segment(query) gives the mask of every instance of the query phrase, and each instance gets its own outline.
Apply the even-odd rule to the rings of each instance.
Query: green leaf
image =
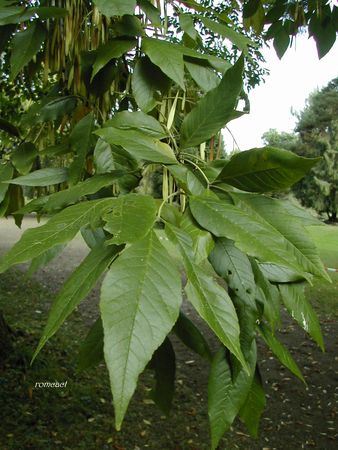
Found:
[[[69,115],[73,112],[76,107],[78,103],[79,98],[73,95],[69,95],[71,96],[60,97],[53,100],[44,105],[40,110],[38,116],[38,122],[46,122],[51,121],[58,120],[62,119],[65,115]]]
[[[175,182],[186,192],[194,195],[198,195],[204,192],[206,188],[206,186],[193,172],[187,165],[181,164],[174,164],[167,167],[169,171],[173,176],[175,178]]]
[[[3,200],[0,204],[0,218],[5,216],[6,218],[6,214],[9,206],[10,200],[10,194],[11,193],[7,192],[6,193]]]
[[[95,76],[107,63],[113,59],[119,58],[124,54],[128,52],[135,47],[137,43],[135,39],[113,39],[105,44],[98,47],[97,51],[97,55],[93,67],[93,71],[91,77],[91,81]]]
[[[5,195],[9,197],[6,210],[5,209],[4,214],[7,218],[10,214],[13,216],[16,226],[21,227],[23,216],[22,214],[18,213],[18,209],[19,209],[23,206],[24,202],[23,190],[21,186],[10,185],[7,194]],[[4,202],[6,204],[6,197]]]
[[[293,283],[291,284],[287,284],[279,285],[279,290],[284,304],[291,315],[297,322],[318,344],[324,352],[324,343],[318,319],[316,314],[306,297],[304,292],[305,284],[303,283]]]
[[[212,353],[206,340],[197,326],[181,311],[179,317],[173,329],[174,332],[185,345],[206,360],[210,361],[212,357]]]
[[[208,55],[207,59],[209,63],[216,71],[222,73],[220,74],[224,75],[226,71],[232,67],[232,65],[227,61],[223,59],[216,57],[212,55]]]
[[[303,277],[299,274],[287,268],[273,264],[262,263],[258,265],[264,275],[270,282],[275,283],[287,283],[299,281],[303,281]]]
[[[254,302],[255,289],[256,289],[255,281],[250,262],[248,256],[235,247],[233,241],[225,238],[218,238],[209,259],[218,275],[219,275],[226,280],[230,288],[240,297],[248,300]]]
[[[114,35],[124,37],[140,37],[144,35],[144,30],[143,25],[140,19],[135,15],[124,15],[114,22],[112,29]]]
[[[258,435],[259,424],[260,418],[264,410],[266,405],[266,401],[265,394],[261,377],[257,366],[255,375],[248,395],[243,405],[240,410],[239,414],[241,419],[245,424],[249,431],[252,436],[256,438]]]
[[[66,8],[60,7],[49,7],[39,6],[41,7],[31,8],[28,9],[31,11],[32,16],[37,15],[40,19],[61,18],[67,16],[68,12]]]
[[[127,169],[135,173],[135,176],[139,176],[141,167],[140,161],[133,157],[125,149],[120,146],[112,144],[111,147],[113,155],[113,160],[115,168],[123,170]]]
[[[133,15],[136,5],[136,0],[94,0],[94,3],[100,12],[104,15],[108,17],[115,16],[121,16],[126,14]]]
[[[137,3],[146,15],[147,17],[151,22],[154,27],[156,27],[160,28],[161,26],[161,15],[159,9],[154,6],[149,0],[138,0]]]
[[[224,76],[217,87],[211,90],[198,102],[196,107],[184,118],[181,130],[180,145],[182,149],[195,146],[207,140],[215,134],[230,121],[237,102],[238,96],[242,88],[242,75],[244,64],[244,60],[242,56],[233,67],[227,70]]]
[[[261,0],[249,0],[244,4],[243,11],[243,18],[249,18],[254,15],[257,11],[259,6],[260,6]]]
[[[272,285],[269,281],[265,276],[261,269],[261,265],[258,264],[254,258],[250,258],[250,260],[255,279],[256,287],[255,297],[263,306],[263,315],[268,321],[270,325],[273,330],[280,325],[280,297],[279,292],[276,286]]]
[[[157,207],[155,200],[150,196],[131,193],[131,194],[124,195],[112,200],[110,209],[104,214],[103,219],[106,223],[103,228],[114,236],[109,242],[114,244],[131,243],[139,240],[146,236],[153,226],[156,219]]]
[[[211,234],[207,231],[199,227],[199,226],[195,221],[190,212],[187,208],[180,223],[181,230],[188,234],[192,240],[194,259],[194,263],[198,264],[207,259],[214,246],[214,242]]]
[[[43,44],[46,37],[46,31],[41,22],[34,21],[25,29],[14,35],[12,42],[12,50],[10,59],[11,73],[11,80],[15,79],[18,74],[28,63],[40,49]]]
[[[110,127],[97,130],[95,133],[111,145],[118,145],[124,148],[132,156],[139,160],[142,160],[167,164],[173,164],[177,163],[173,150],[166,144],[157,139],[150,137],[139,131],[133,130],[124,130]]]
[[[48,320],[40,340],[37,348],[34,353],[32,360],[34,360],[42,348],[46,343],[59,329],[69,315],[73,312],[76,307],[89,293],[95,286],[102,274],[113,260],[121,249],[121,247],[99,245],[90,251],[90,252],[70,276],[62,287],[55,299],[49,313]]]
[[[229,40],[240,50],[245,54],[248,54],[248,45],[254,45],[254,43],[247,37],[243,34],[235,30],[224,24],[219,23],[212,20],[206,17],[199,17],[202,23],[208,28],[212,31]]]
[[[161,139],[167,137],[167,134],[161,124],[153,117],[141,111],[129,112],[131,111],[122,111],[114,114],[113,118],[109,120],[104,123],[104,127],[112,127],[117,129],[126,130],[134,130],[139,131],[150,137],[153,137],[157,139]]]
[[[39,155],[42,156],[57,156],[65,154],[71,152],[71,150],[68,143],[60,143],[62,144],[47,147],[44,149],[39,151]]]
[[[316,42],[317,51],[319,59],[323,58],[331,49],[335,43],[336,39],[336,30],[334,24],[331,22],[324,25],[314,33],[314,38]],[[325,20],[322,22],[326,22]]]
[[[2,118],[0,118],[0,130],[2,130],[13,136],[18,137],[20,137],[20,132],[18,128],[8,121]]]
[[[333,7],[333,9],[327,4],[321,8],[321,13],[319,14],[314,13],[310,19],[309,24],[309,36],[313,37],[316,43],[317,50],[318,56],[320,59],[327,54],[334,44],[336,39],[337,23],[337,7]]]
[[[256,11],[251,17],[243,19],[243,23],[246,30],[248,30],[251,26],[256,35],[260,35],[262,34],[265,22],[265,9],[262,4],[263,3],[259,2],[258,7]]]
[[[146,57],[144,57],[139,59],[136,63],[134,71],[132,75],[132,89],[136,102],[140,109],[146,113],[154,109],[157,104],[161,102],[161,98],[159,92],[164,92],[170,87],[170,79],[154,64]]]
[[[188,34],[188,35],[192,40],[196,41],[199,35],[197,31],[194,26],[194,23],[193,16],[189,14],[181,13],[179,16],[179,20],[180,26],[183,31]]]
[[[106,239],[106,235],[103,229],[104,228],[99,227],[93,230],[90,226],[86,226],[81,228],[81,233],[82,237],[89,248],[92,249],[97,246],[103,244]]]
[[[260,323],[259,330],[264,340],[271,350],[283,365],[302,381],[306,383],[300,370],[288,350],[275,336],[268,327],[268,326],[263,323]]]
[[[228,162],[227,160],[219,159],[215,159],[217,160],[209,161],[203,169],[205,174],[211,183],[215,180],[223,168]],[[218,190],[217,194],[219,195],[220,191]],[[227,187],[227,190],[229,190],[229,187]]]
[[[28,214],[32,212],[42,212],[44,204],[47,202],[47,196],[42,196],[44,197],[39,197],[30,201],[24,206],[20,207],[20,209],[16,211],[19,214],[24,214],[22,215]]]
[[[104,359],[103,348],[103,329],[101,317],[99,317],[95,322],[89,331],[85,339],[82,343],[79,351],[78,360],[78,365],[77,369],[79,373],[80,372],[87,369],[95,366],[99,364]]]
[[[255,337],[256,322],[258,318],[258,313],[255,301],[256,284],[249,259],[246,254],[235,247],[233,241],[223,238],[218,238],[209,259],[216,272],[226,281],[229,288],[229,293],[235,306],[241,330],[240,335],[241,348],[245,356],[250,352],[252,341]]]
[[[3,164],[1,162],[0,167],[0,204],[4,200],[9,187],[8,182],[11,178],[13,176],[14,170],[11,164],[7,163]],[[1,182],[6,180],[6,183]]]
[[[36,271],[45,266],[52,260],[62,252],[65,246],[65,244],[59,244],[49,249],[32,260],[29,268],[27,272],[27,276],[32,276]]]
[[[12,162],[15,167],[19,173],[23,175],[27,175],[30,171],[37,156],[38,152],[34,144],[30,142],[25,142],[20,145],[12,152],[11,157]]]
[[[49,212],[64,208],[69,205],[76,202],[82,197],[98,192],[102,188],[113,185],[114,181],[125,175],[125,172],[118,170],[108,174],[100,175],[96,175],[67,189],[54,193],[46,197],[46,201],[43,206],[43,211]]]
[[[112,151],[111,146],[106,142],[102,139],[99,138],[94,149],[93,160],[94,160],[95,174],[103,174],[112,172],[114,169],[114,163]]]
[[[167,416],[170,412],[175,390],[175,374],[176,370],[175,353],[170,341],[167,337],[159,348],[155,351],[151,360],[149,366],[155,373],[155,378],[156,382],[155,386],[151,392],[151,397],[157,405]]]
[[[269,197],[247,194],[238,194],[232,193],[232,197],[235,201],[236,205],[241,205],[242,208],[247,210],[250,214],[258,216],[263,219],[275,229],[285,240],[289,246],[289,250],[297,261],[300,267],[307,272],[330,281],[330,278],[326,272],[318,252],[317,248],[299,219],[289,214],[287,207],[282,201],[277,201]]]
[[[3,272],[13,265],[32,259],[58,244],[66,242],[74,238],[78,231],[84,226],[88,224],[97,222],[104,210],[108,208],[111,204],[111,198],[104,198],[106,199],[95,200],[84,202],[67,208],[54,216],[45,224],[41,226],[27,230],[23,233],[21,238],[9,251],[5,256],[0,266],[0,273]]]
[[[18,177],[11,180],[6,181],[7,183],[26,186],[50,186],[50,185],[62,183],[68,179],[68,173],[67,169],[63,168],[48,168],[44,169],[40,169],[30,173],[27,175]]]
[[[316,217],[311,214],[308,210],[302,207],[298,206],[291,201],[284,199],[278,199],[274,199],[275,204],[279,204],[281,208],[283,208],[293,219],[297,219],[304,226],[309,226],[313,225],[322,226],[326,225]]]
[[[220,79],[213,70],[200,64],[187,61],[185,61],[185,65],[192,78],[200,88],[207,92],[217,87],[220,82]]]
[[[101,301],[100,305],[104,331],[104,354],[110,377],[111,387],[114,400],[116,429],[120,428],[130,400],[135,390],[138,377],[150,360],[154,352],[161,344],[173,326],[177,319],[182,298],[181,293],[180,273],[153,231],[143,239],[128,247],[112,265],[104,280],[101,291]]]
[[[178,0],[178,2],[183,4],[184,6],[190,9],[193,9],[200,12],[204,12],[209,11],[210,13],[211,9],[209,8],[207,8],[203,6],[199,3],[193,0]]]
[[[208,410],[211,432],[211,449],[215,450],[218,446],[220,440],[223,435],[230,427],[245,401],[251,388],[256,362],[256,346],[254,341],[251,348],[249,366],[250,364],[250,374],[242,369],[234,380],[232,378],[232,371],[228,361],[225,349],[221,348],[215,355],[211,364],[208,385]]]
[[[153,38],[144,38],[142,42],[142,51],[149,57],[153,64],[159,67],[164,74],[174,81],[185,91],[184,76],[184,63],[182,50],[179,45]]]
[[[74,159],[72,163],[69,168],[69,180],[71,184],[75,184],[80,180],[81,176],[84,166],[86,159],[87,154],[92,146],[93,138],[92,133],[94,129],[94,117],[93,113],[89,113],[78,122],[73,129],[70,135],[70,144],[75,154]]]
[[[218,176],[217,181],[224,182],[244,191],[255,192],[262,192],[279,191],[289,187],[301,179],[321,158],[307,158],[301,157],[292,152],[271,147],[265,147],[263,148],[257,148],[246,151],[240,152],[234,155]]]
[[[289,34],[285,26],[282,26],[278,32],[276,34],[273,41],[273,45],[279,59],[281,59],[285,53],[288,48],[290,43],[290,39]]]
[[[193,259],[192,242],[189,235],[174,226],[166,224],[166,232],[170,240],[177,246],[181,253],[183,258],[188,280],[185,290],[188,299],[192,304],[198,313],[207,323],[222,343],[233,353],[243,366],[247,366],[240,348],[239,336],[240,332],[237,315],[231,299],[225,290],[209,275],[200,267],[193,263]]]
[[[20,22],[19,17],[24,14],[25,10],[25,8],[23,7],[13,6],[10,4],[6,5],[1,6],[0,13],[0,26],[6,25],[9,24],[15,24]]]
[[[236,247],[251,256],[256,256],[261,262],[270,262],[287,267],[301,274],[304,278],[309,279],[308,275],[296,257],[290,251],[290,245],[288,241],[268,223],[257,215],[241,209],[234,205],[228,204],[221,200],[208,196],[201,196],[197,197],[190,197],[190,208],[194,217],[201,226],[211,232],[218,237],[226,237],[235,241]]]
[[[28,8],[21,7],[9,6],[7,7],[2,7],[0,11],[0,26],[10,24],[15,24],[28,21],[33,18],[37,16],[41,19],[58,18],[63,17],[67,15],[67,11],[65,8],[57,7],[26,7]]]

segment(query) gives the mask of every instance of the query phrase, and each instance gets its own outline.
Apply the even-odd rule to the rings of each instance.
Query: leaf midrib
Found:
[[[307,262],[310,266],[313,272],[313,273],[318,275],[322,273],[317,269],[317,268],[314,262],[313,262],[305,255],[301,249],[300,249],[281,232],[273,225],[268,221],[259,213],[253,210],[252,206],[243,200],[248,207],[253,211],[254,215],[258,214],[258,215],[261,219],[261,220],[274,229],[277,234],[281,236],[292,248],[295,252],[297,255],[297,253],[301,255]],[[299,226],[302,227],[301,223]]]
[[[222,219],[224,219],[231,223],[232,226],[239,225],[234,222],[234,221],[227,218],[223,217],[222,213],[221,213],[210,207],[208,203],[206,203],[202,200],[203,205],[214,213],[221,215]],[[256,239],[254,234],[251,234],[241,225],[240,228],[241,231],[247,234],[250,234],[251,237],[259,246],[261,246],[261,242],[260,241]],[[284,236],[270,224],[267,222],[262,218],[261,218],[264,223],[270,228],[273,230],[271,231],[276,231],[278,235],[282,236],[285,240],[286,242],[291,244],[290,242],[286,240]],[[290,262],[285,260],[285,258],[276,253],[270,249],[271,253],[276,256],[277,255],[281,259],[287,263],[287,267],[289,267]],[[292,263],[293,269],[296,269],[296,271],[300,271],[301,274],[303,272],[302,271],[300,267],[294,265],[294,263]],[[248,214],[247,212],[239,209],[238,211],[244,214]],[[235,239],[235,242],[238,242],[238,239]],[[256,220],[256,221],[259,225],[259,221]],[[230,206],[235,206],[233,205],[227,205]],[[220,205],[218,206],[222,206],[224,205]],[[228,236],[223,236],[226,237]],[[251,255],[254,256],[256,255]]]
[[[250,175],[253,173],[257,173],[274,171],[280,169],[284,170],[286,169],[278,165],[267,168],[259,169],[253,171],[253,170],[250,171],[249,169],[246,171],[237,172],[236,175],[234,175],[228,174],[230,175],[225,174],[225,175],[221,173],[218,178],[222,177],[222,181],[224,181],[224,179],[233,179],[239,176]],[[292,170],[296,170],[298,169],[294,169]]]
[[[140,308],[140,299],[142,291],[143,291],[147,273],[149,266],[149,261],[152,253],[153,241],[153,236],[151,233],[150,235],[147,254],[144,258],[147,261],[144,265],[143,275],[140,282],[137,297],[137,301],[134,316],[132,322],[132,326],[130,327],[130,331],[128,341],[127,352],[125,353],[129,356],[125,360],[123,371],[122,390],[121,388],[120,404],[125,404],[125,385],[127,377],[125,376],[130,359],[130,351],[134,328],[135,323],[137,314]]]

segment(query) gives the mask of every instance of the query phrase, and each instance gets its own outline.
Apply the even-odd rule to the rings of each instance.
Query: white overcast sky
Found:
[[[275,128],[279,131],[292,131],[295,125],[295,118],[291,113],[291,107],[298,111],[304,108],[306,98],[311,92],[326,85],[330,80],[338,76],[338,42],[325,57],[319,60],[317,54],[315,43],[313,39],[309,39],[305,36],[298,36],[296,43],[293,47],[288,49],[282,60],[278,59],[273,48],[263,50],[266,61],[266,67],[270,69],[270,74],[266,78],[266,82],[250,92],[249,96],[251,108],[251,113],[229,123],[228,127],[234,135],[240,150],[245,150],[262,145],[261,137],[264,132],[271,128]],[[227,152],[237,147],[227,130],[223,132]]]

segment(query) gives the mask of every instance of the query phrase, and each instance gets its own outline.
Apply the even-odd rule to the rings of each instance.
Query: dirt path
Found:
[[[34,276],[43,286],[55,294],[69,275],[80,263],[82,259],[86,256],[89,250],[79,234],[65,248],[62,253],[53,260],[50,264],[45,267],[40,269]],[[38,223],[34,217],[26,217],[23,221],[21,229],[17,228],[11,218],[7,220],[3,219],[0,220],[0,257],[8,251],[19,239],[22,233],[28,229],[33,227],[40,226],[44,221]],[[19,266],[26,270],[29,264],[23,264]]]
[[[225,450],[239,449],[246,450],[287,450],[309,449],[328,450],[337,448],[337,387],[338,383],[337,324],[332,320],[322,321],[322,329],[326,345],[326,353],[322,353],[313,342],[308,339],[303,332],[288,319],[281,334],[282,339],[294,355],[307,381],[307,387],[298,381],[273,358],[271,353],[259,342],[259,350],[260,367],[267,395],[267,408],[262,418],[260,435],[257,440],[251,439],[242,425],[238,421],[219,448]],[[178,387],[172,415],[166,422],[160,414],[152,412],[144,404],[133,401],[125,423],[125,430],[117,440],[121,446],[108,448],[125,448],[129,450],[149,449],[154,450],[208,450],[207,408],[206,387],[207,367],[184,348],[176,343],[178,360],[177,371]],[[77,237],[54,262],[37,273],[36,279],[51,291],[56,292],[72,269],[77,266],[88,250],[81,239]],[[19,238],[21,231],[13,226],[11,221],[0,220],[0,254],[4,253]],[[97,300],[97,290],[80,307],[80,313],[86,321],[93,322],[91,302]],[[136,423],[142,423],[144,418],[150,423],[144,436],[128,432]],[[36,224],[32,218],[27,218],[23,225],[23,230]]]
[[[23,221],[21,229],[15,226],[12,219],[0,219],[0,255],[4,253],[14,245],[14,243],[18,241],[23,231],[33,227],[40,226],[44,221],[38,223],[34,217],[26,217]],[[83,240],[80,236],[79,236],[69,243],[63,252],[55,261],[55,268],[59,271],[71,272],[76,266],[87,253],[88,249]],[[52,267],[48,267],[47,271],[48,275],[52,275],[53,270]]]

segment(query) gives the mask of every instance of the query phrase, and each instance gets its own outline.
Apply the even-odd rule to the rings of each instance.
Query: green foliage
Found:
[[[157,209],[155,201],[151,196],[141,195],[131,193],[112,200],[110,209],[105,214],[102,219],[106,222],[103,228],[114,237],[108,243],[120,244],[136,242],[146,236],[152,228],[156,219]]]
[[[42,45],[45,38],[46,33],[43,25],[35,21],[26,29],[15,35],[12,41],[11,68],[11,78],[13,79],[17,76],[20,71],[35,55],[40,49]]]
[[[51,309],[47,323],[42,335],[38,346],[33,356],[33,360],[51,336],[53,336],[63,323],[76,307],[87,295],[96,284],[98,279],[116,256],[119,248],[115,246],[104,247],[103,245],[97,245],[87,256],[72,274],[65,283],[55,299]]]
[[[290,186],[303,177],[306,172],[314,165],[319,162],[319,159],[303,159],[292,154],[292,153],[273,148],[266,147],[259,149],[253,149],[246,152],[241,152],[234,155],[230,162],[226,165],[217,178],[218,182],[225,182],[244,191],[255,192],[279,191]],[[269,153],[269,157],[265,158],[267,153]]]
[[[6,180],[7,183],[26,186],[47,186],[64,182],[68,179],[68,173],[67,169],[61,168],[48,168],[44,169],[40,169],[23,176],[20,176],[12,179]],[[14,152],[14,160],[12,164],[16,165],[18,161],[17,156]],[[30,158],[28,158],[24,161],[28,164],[30,163]],[[14,161],[17,161],[16,164],[14,164]]]
[[[262,380],[259,372],[256,367],[256,370],[249,393],[243,405],[240,410],[239,414],[242,421],[244,422],[250,433],[254,437],[258,436],[259,423],[261,415],[265,408],[266,402],[264,390]]]
[[[212,447],[216,449],[221,438],[239,413],[253,435],[257,434],[259,418],[265,403],[256,354],[256,335],[258,330],[279,360],[298,377],[303,378],[296,364],[275,333],[280,325],[280,300],[302,326],[323,347],[318,321],[300,291],[307,280],[328,279],[315,248],[303,227],[314,221],[284,201],[272,199],[270,193],[287,189],[317,162],[318,158],[306,158],[269,146],[236,154],[228,161],[222,159],[221,128],[245,112],[236,110],[239,100],[246,97],[242,81],[257,41],[250,39],[238,25],[238,6],[213,6],[212,2],[176,2],[172,13],[161,12],[149,1],[97,1],[91,2],[72,2],[67,14],[47,1],[48,12],[0,3],[3,26],[13,25],[4,45],[5,78],[12,75],[12,87],[23,96],[22,111],[14,113],[8,101],[0,127],[6,138],[1,149],[0,180],[0,213],[5,216],[13,215],[18,225],[26,211],[52,215],[44,225],[25,231],[0,264],[1,273],[16,264],[32,260],[31,271],[50,261],[80,231],[91,251],[61,288],[52,306],[47,323],[34,357],[106,272],[101,291],[99,318],[84,341],[79,362],[79,369],[91,367],[105,357],[114,403],[116,428],[120,429],[139,376],[146,367],[153,369],[156,382],[152,397],[165,413],[169,412],[175,385],[175,351],[167,335],[172,331],[191,349],[211,364],[208,388]],[[244,27],[251,27],[261,37],[263,26],[274,14],[280,22],[297,18],[291,6],[250,1],[244,4]],[[210,348],[200,329],[179,310],[184,296],[218,341],[218,348]],[[207,39],[216,37],[217,46],[226,37],[232,44],[231,58],[222,59],[222,48],[216,50]],[[324,40],[321,23],[312,34],[320,40],[321,55],[331,45],[332,37]],[[280,56],[286,48],[285,41],[270,29]],[[25,205],[21,186],[29,186],[32,200]],[[178,16],[183,38],[174,23]],[[182,290],[182,271],[186,280]],[[21,43],[26,52],[18,51]]]
[[[116,0],[112,2],[108,0],[95,0],[94,2],[97,7],[101,13],[108,17],[115,16],[122,16],[126,14],[133,14],[136,4],[136,0]]]
[[[180,314],[176,322],[173,330],[175,333],[187,347],[188,347],[203,358],[210,360],[212,356],[212,353],[207,342],[204,337],[200,331],[196,326],[182,311]]]
[[[96,365],[101,362],[104,358],[103,351],[103,329],[101,317],[99,317],[89,331],[86,337],[81,346],[78,358],[78,370],[82,371]]]
[[[308,24],[309,37],[312,37],[316,42],[318,57],[321,58],[326,55],[335,42],[337,29],[336,20],[338,7],[334,4],[331,9],[330,2],[326,0],[322,0],[318,2],[307,0],[300,2],[295,1],[285,2],[282,0],[276,0],[269,8],[262,0],[257,1],[249,0],[247,4],[256,4],[256,10],[253,14],[253,9],[247,14],[251,16],[246,18],[247,26],[253,27],[257,32],[264,23],[270,25],[266,33],[266,39],[269,40],[273,39],[273,44],[279,57],[282,57],[290,44],[293,35],[297,34],[302,28]]]
[[[100,306],[104,332],[104,347],[105,357],[110,376],[112,393],[114,398],[116,429],[120,428],[128,405],[136,387],[138,376],[144,369],[154,352],[161,344],[177,320],[181,299],[180,274],[153,230],[147,236],[127,248],[110,268],[102,285]]]
[[[170,413],[172,401],[175,393],[175,378],[176,370],[175,353],[170,340],[166,338],[159,348],[154,353],[149,365],[150,369],[154,370],[156,383],[151,393],[152,398],[160,409],[167,415]]]
[[[249,374],[241,367],[235,377],[233,373],[235,369],[229,360],[227,355],[225,349],[221,348],[215,355],[211,364],[208,388],[208,397],[209,417],[211,429],[211,449],[216,450],[220,439],[223,435],[230,427],[238,412],[242,407],[250,391],[255,370],[256,358],[256,346],[253,342],[248,359],[250,366]]]
[[[301,283],[299,284],[294,284],[290,285],[286,284],[279,286],[281,297],[286,307],[292,316],[305,331],[309,333],[322,349],[324,352],[324,344],[320,329],[319,323],[315,313],[311,306],[305,298],[304,288],[306,287]]]
[[[263,338],[272,351],[282,364],[301,380],[305,383],[304,379],[299,368],[289,352],[286,348],[277,338],[271,331],[268,326],[262,323],[259,328],[259,330]]]
[[[242,76],[244,60],[241,57],[232,69],[227,70],[224,76],[217,87],[210,91],[199,101],[197,105],[184,119],[181,130],[181,148],[193,147],[204,142],[216,133],[234,117],[234,109],[237,103],[238,97],[242,87]]]
[[[96,134],[109,143],[113,145],[122,146],[130,155],[136,159],[167,164],[172,164],[177,163],[173,150],[165,143],[153,138],[153,136],[146,136],[143,132],[138,130],[120,129],[111,127],[107,127],[96,131]]]

